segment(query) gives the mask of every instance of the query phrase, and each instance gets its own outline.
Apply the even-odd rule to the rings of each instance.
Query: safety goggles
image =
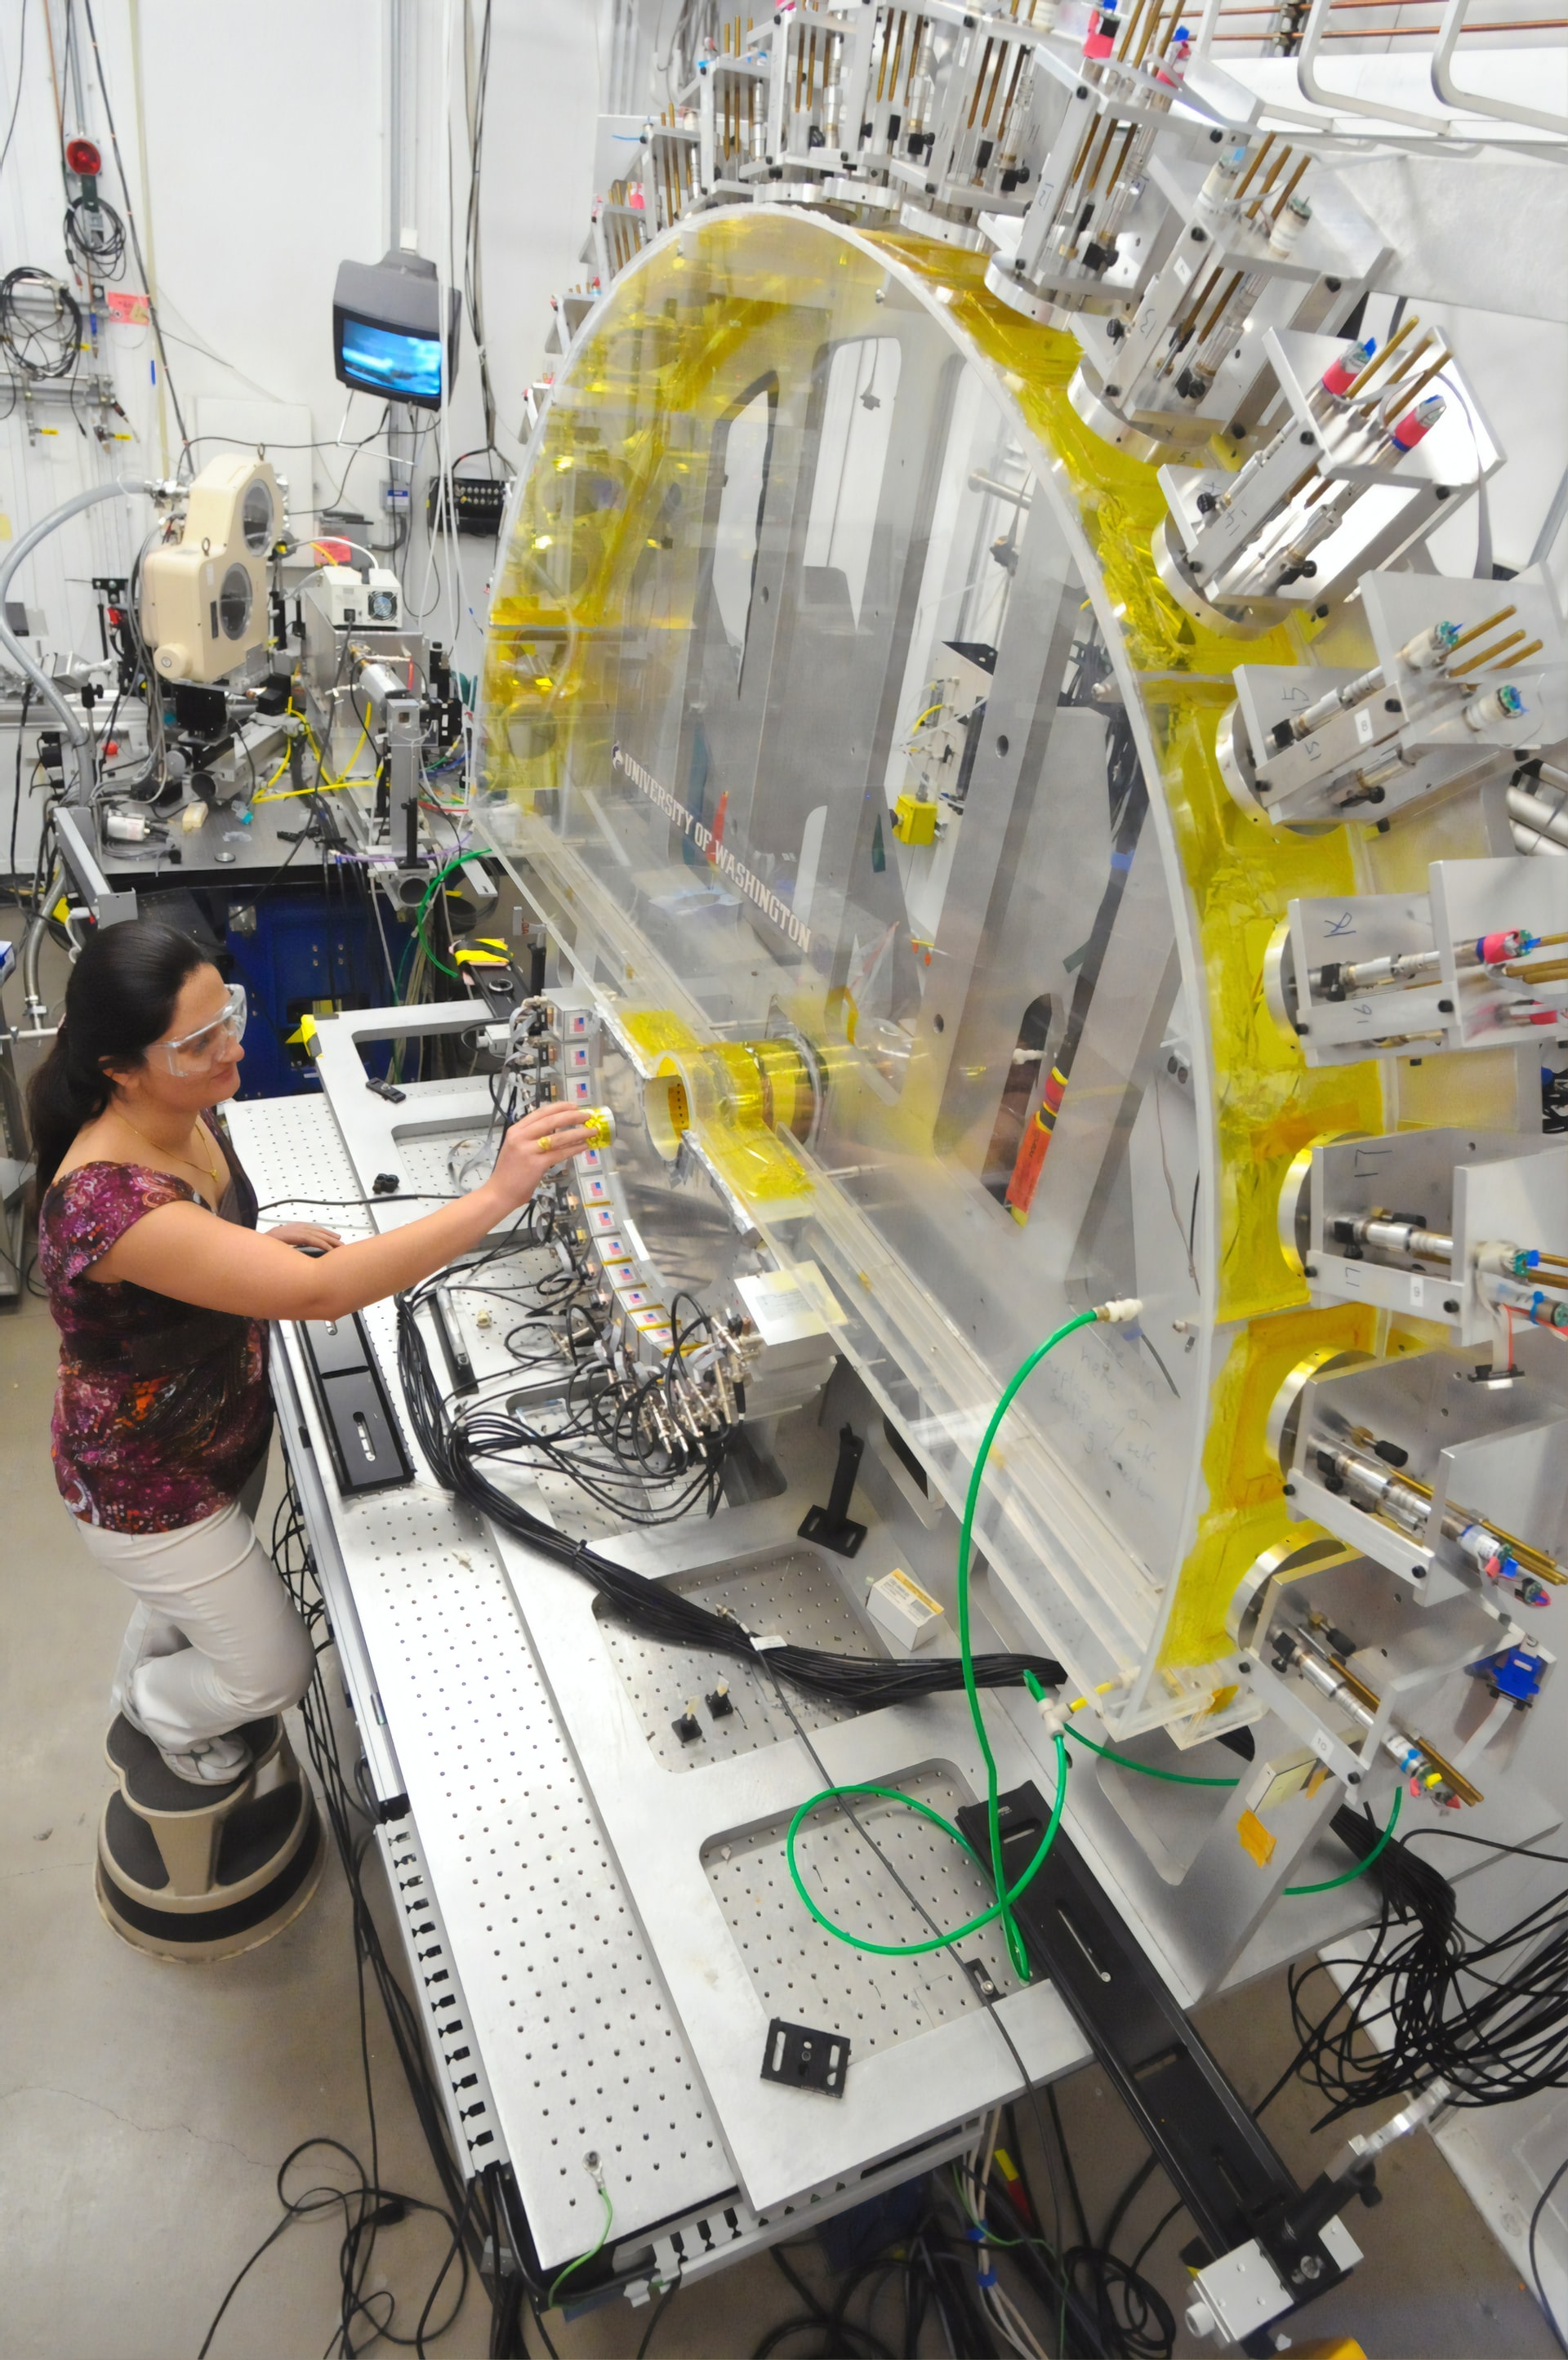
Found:
[[[223,1062],[232,1045],[236,1047],[243,1038],[247,1017],[247,999],[243,985],[229,985],[225,1007],[217,1017],[181,1038],[154,1044],[159,1056],[175,1078],[194,1078]]]

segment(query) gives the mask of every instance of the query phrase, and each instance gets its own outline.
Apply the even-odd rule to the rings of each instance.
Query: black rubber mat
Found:
[[[301,1787],[298,1781],[291,1781],[268,1794],[238,1807],[222,1824],[214,1883],[219,1887],[234,1885],[263,1871],[268,1862],[285,1847],[301,1811]]]
[[[127,1805],[122,1794],[115,1790],[108,1799],[104,1823],[105,1844],[112,1862],[126,1877],[144,1888],[160,1891],[169,1882],[168,1873],[150,1829]]]
[[[119,1714],[108,1733],[107,1752],[112,1764],[122,1773],[129,1799],[148,1811],[173,1812],[203,1809],[233,1794],[249,1771],[228,1782],[200,1786],[180,1777],[166,1765],[157,1746]],[[233,1733],[249,1740],[254,1757],[259,1758],[272,1743],[279,1725],[274,1716],[244,1726]]]

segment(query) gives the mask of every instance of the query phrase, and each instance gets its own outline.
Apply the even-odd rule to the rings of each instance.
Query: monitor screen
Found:
[[[390,399],[438,408],[442,392],[440,339],[383,325],[342,311],[340,316],[338,374],[344,382]]]

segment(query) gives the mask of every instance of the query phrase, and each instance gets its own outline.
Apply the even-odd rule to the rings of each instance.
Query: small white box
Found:
[[[366,579],[353,566],[330,564],[322,569],[318,595],[333,627],[398,628],[400,624],[400,594],[396,575],[382,568],[373,566]]]
[[[901,1570],[894,1570],[870,1585],[866,1605],[872,1620],[887,1637],[905,1651],[913,1652],[928,1644],[944,1620],[941,1605]]]

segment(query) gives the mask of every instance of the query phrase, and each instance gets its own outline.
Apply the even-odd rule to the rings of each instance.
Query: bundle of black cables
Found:
[[[102,199],[90,203],[85,197],[78,197],[66,209],[63,229],[66,250],[89,278],[114,279],[123,270],[126,246],[126,230],[118,213]]]
[[[1326,1972],[1321,1961],[1298,1969],[1289,1979],[1292,2013],[1300,2045],[1286,2074],[1297,2072],[1330,2102],[1319,2128],[1362,2108],[1419,2092],[1441,2079],[1454,2107],[1487,2107],[1568,2086],[1568,1889],[1554,1894],[1496,1933],[1483,1937],[1463,1924],[1453,1886],[1411,1844],[1432,1840],[1456,1841],[1528,1860],[1568,1866],[1566,1858],[1438,1825],[1387,1845],[1367,1870],[1382,1896],[1373,1945],[1325,2013],[1314,2017],[1302,1998],[1312,1976]],[[1372,1818],[1342,1808],[1333,1817],[1334,1832],[1364,1859],[1378,1838]]]
[[[21,264],[0,278],[0,347],[15,368],[35,380],[70,377],[79,366],[83,322],[81,310],[71,291],[44,270]]]
[[[618,1564],[532,1514],[484,1472],[482,1443],[462,1421],[450,1420],[417,1318],[417,1301],[408,1295],[398,1299],[399,1374],[411,1426],[436,1480],[477,1513],[590,1581],[618,1619],[655,1640],[751,1661],[759,1650],[739,1622]],[[964,1671],[958,1658],[905,1659],[850,1656],[785,1644],[770,1644],[765,1648],[768,1670],[795,1686],[859,1710],[960,1689]],[[1046,1687],[1059,1686],[1066,1675],[1055,1659],[1038,1655],[987,1655],[973,1658],[975,1683],[984,1688],[1020,1685],[1028,1670]]]

